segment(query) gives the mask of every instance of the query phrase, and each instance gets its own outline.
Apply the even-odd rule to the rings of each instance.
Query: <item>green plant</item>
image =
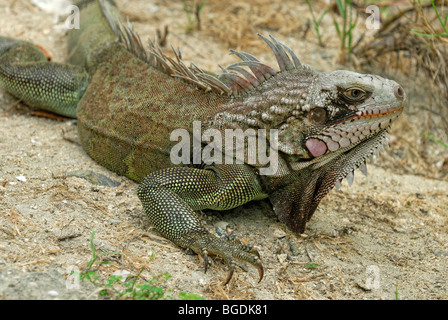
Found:
[[[188,23],[187,27],[187,31],[189,32],[193,31],[195,25],[197,28],[197,30],[201,30],[201,25],[200,14],[202,11],[206,3],[206,0],[202,0],[199,4],[196,0],[192,1],[183,0],[183,3],[184,11],[186,15]]]
[[[305,265],[305,268],[310,269],[312,270],[317,268],[318,266],[318,264],[316,263],[309,263]]]
[[[322,35],[320,32],[320,26],[322,21],[326,14],[328,14],[328,13],[330,9],[328,8],[322,12],[318,19],[316,17],[313,10],[309,0],[306,0],[306,2],[309,8],[310,12],[312,16],[313,24],[314,29],[318,38],[319,43],[321,46],[325,46],[324,45],[322,41]]]
[[[336,0],[338,10],[342,18],[342,27],[333,15],[333,20],[335,28],[341,44],[340,49],[340,64],[345,65],[345,58],[346,54],[350,55],[352,52],[353,35],[352,32],[356,25],[356,21],[353,21],[352,9],[353,7],[352,0]]]
[[[117,299],[144,300],[176,299],[171,296],[167,295],[165,291],[161,286],[163,282],[171,277],[171,275],[167,273],[155,276],[150,280],[141,280],[140,276],[143,270],[142,268],[136,276],[127,277],[124,280],[122,276],[110,276],[103,289],[99,292],[100,296]],[[181,292],[180,291],[178,300],[200,300],[204,298],[196,294]]]
[[[90,281],[95,284],[99,281],[98,276],[96,270],[92,270],[93,266],[97,262],[99,258],[107,255],[120,254],[117,251],[101,253],[102,254],[97,255],[94,245],[94,241],[95,231],[92,231],[90,239],[90,248],[92,257],[91,258],[88,262],[86,266],[86,271],[83,272],[78,274],[79,279],[82,280],[86,279]],[[102,260],[101,261],[100,265],[105,264],[110,264],[111,262],[106,260],[106,261]]]
[[[447,26],[448,18],[448,9],[447,11],[444,18],[442,18],[440,14],[434,1],[435,0],[430,0],[434,11],[441,26],[443,30],[443,32],[435,32],[434,30],[429,24],[426,20],[426,19],[423,13],[422,14],[422,18],[425,25],[430,31],[430,33],[425,33],[419,30],[413,29],[411,30],[414,34],[425,37],[435,37],[440,38],[446,41],[448,41],[448,39],[441,38],[444,37],[448,37],[448,24]],[[420,9],[420,10],[424,10],[422,8],[421,0],[418,1]]]
[[[398,285],[397,283],[395,286],[395,293],[394,291],[395,296],[395,300],[399,300]]]
[[[445,148],[448,149],[448,145],[436,138],[429,134],[425,132],[422,132],[422,134],[431,140],[439,144]]]
[[[113,299],[151,300],[169,299],[192,300],[199,300],[204,298],[196,294],[181,292],[179,294],[179,298],[174,298],[167,294],[161,285],[165,281],[172,276],[167,273],[155,276],[150,280],[145,280],[140,277],[144,269],[142,268],[136,276],[128,275],[124,277],[121,275],[111,275],[106,279],[99,276],[98,272],[100,265],[111,264],[111,261],[104,260],[99,258],[120,253],[116,251],[97,254],[93,242],[96,231],[92,231],[90,241],[90,248],[92,256],[86,266],[86,270],[82,272],[72,272],[80,280],[88,280],[99,288],[99,295],[104,298]],[[154,258],[152,254],[151,259]]]

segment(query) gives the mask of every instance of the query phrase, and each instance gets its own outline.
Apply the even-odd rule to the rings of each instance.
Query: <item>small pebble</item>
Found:
[[[15,178],[19,181],[26,182],[27,180],[25,176],[21,175],[19,176],[18,176]]]
[[[279,239],[282,238],[286,237],[286,232],[283,231],[283,230],[276,228],[272,230],[272,233],[274,237]]]
[[[55,297],[59,295],[59,293],[58,292],[54,290],[50,290],[49,292],[48,290],[48,295],[53,296],[51,297]]]

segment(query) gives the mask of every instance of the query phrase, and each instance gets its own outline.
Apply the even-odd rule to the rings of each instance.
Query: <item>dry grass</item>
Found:
[[[303,31],[307,28],[306,6],[298,6],[296,1],[286,1],[278,2],[269,0],[235,1],[230,2],[217,0],[209,0],[203,12],[203,29],[205,33],[217,39],[223,43],[225,47],[237,49],[238,50],[252,46],[259,46],[259,40],[256,34],[260,32],[264,33],[269,32],[294,35],[295,38],[300,38]]]

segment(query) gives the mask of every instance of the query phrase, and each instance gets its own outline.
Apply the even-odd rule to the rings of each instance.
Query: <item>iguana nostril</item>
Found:
[[[394,88],[394,94],[398,99],[403,100],[404,96],[404,91],[401,86],[397,85]]]

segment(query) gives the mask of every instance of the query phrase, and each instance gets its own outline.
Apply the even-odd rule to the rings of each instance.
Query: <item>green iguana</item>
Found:
[[[237,258],[257,266],[261,281],[264,270],[257,251],[251,246],[221,239],[209,233],[202,225],[195,212],[203,209],[228,210],[253,200],[268,198],[280,221],[294,232],[302,233],[322,198],[345,177],[351,185],[354,170],[359,168],[366,174],[366,160],[385,144],[390,125],[404,109],[405,93],[396,82],[376,76],[344,71],[325,73],[316,72],[302,64],[291,49],[273,37],[260,36],[275,54],[280,71],[261,62],[249,53],[230,51],[242,60],[224,69],[221,75],[213,76],[194,65],[186,67],[178,50],[171,59],[153,41],[146,50],[136,32],[120,21],[118,10],[112,0],[82,0],[77,4],[80,10],[81,28],[69,31],[69,64],[50,62],[40,48],[27,42],[0,37],[0,86],[29,105],[77,119],[79,135],[83,147],[91,157],[106,168],[141,183],[138,188],[138,196],[150,221],[158,232],[181,247],[189,248],[204,257],[206,271],[209,254],[221,256],[229,267],[228,283],[233,273]],[[277,139],[266,137],[269,153],[279,154],[272,174],[260,174],[264,167],[261,163],[202,164],[190,166],[173,165],[169,155],[175,144],[169,136],[176,128],[191,131],[194,121],[199,121],[204,130],[211,129],[224,133],[229,129],[276,130]],[[206,143],[193,151],[193,156],[205,148]],[[248,152],[244,143],[244,154]]]

